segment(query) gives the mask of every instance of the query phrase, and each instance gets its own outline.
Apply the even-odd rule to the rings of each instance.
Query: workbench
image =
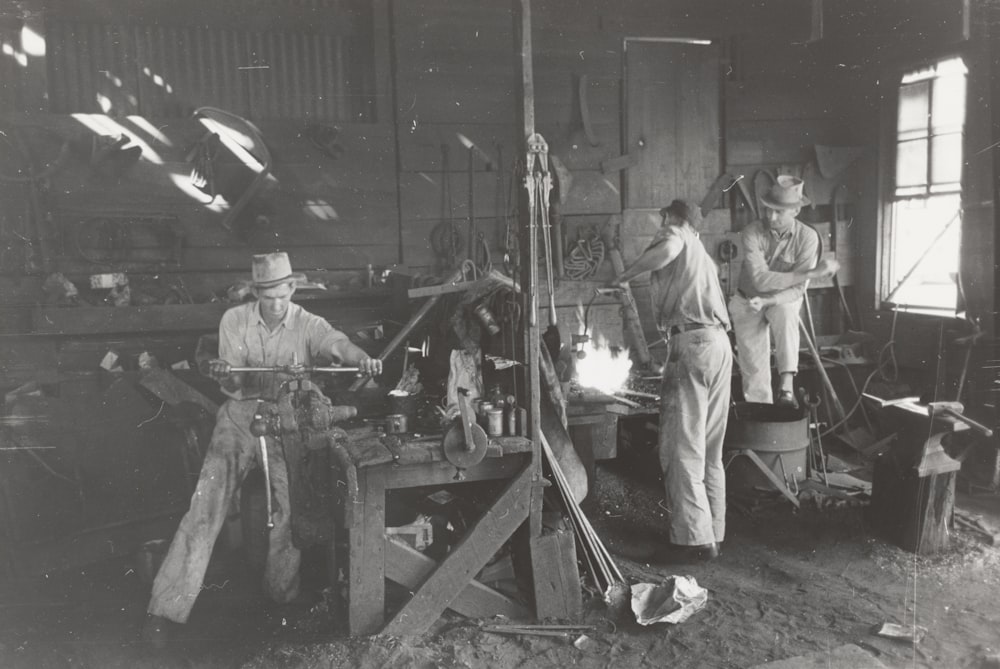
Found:
[[[460,472],[444,458],[441,436],[383,435],[371,430],[358,430],[330,445],[334,455],[335,483],[343,510],[342,526],[348,541],[348,624],[351,635],[383,633],[394,635],[422,634],[447,607],[468,617],[492,617],[500,614],[512,619],[532,619],[535,613],[513,599],[476,581],[475,577],[518,526],[528,518],[531,487],[545,482],[532,480],[531,441],[520,437],[491,437],[486,456],[481,462]],[[509,482],[498,498],[440,563],[386,534],[386,496],[388,490],[439,485],[456,485],[483,480],[504,480]],[[410,600],[385,623],[385,579],[393,581],[414,592]]]

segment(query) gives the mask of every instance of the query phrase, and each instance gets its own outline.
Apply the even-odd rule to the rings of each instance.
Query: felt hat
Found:
[[[811,200],[802,194],[804,183],[802,179],[789,175],[781,175],[776,178],[775,182],[768,191],[760,196],[760,201],[769,208],[782,210],[799,208],[811,204]]]
[[[660,215],[665,216],[671,214],[693,225],[697,224],[701,217],[701,213],[700,208],[687,201],[679,199],[675,199],[667,206],[660,210]]]
[[[304,275],[299,273],[293,273],[287,253],[282,252],[254,255],[252,259],[252,281],[255,288],[268,288],[291,282],[304,280]]]

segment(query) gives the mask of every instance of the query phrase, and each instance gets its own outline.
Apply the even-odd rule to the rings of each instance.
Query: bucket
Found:
[[[809,446],[808,415],[799,409],[771,404],[740,402],[732,405],[724,442],[724,460],[729,463],[736,450],[752,450],[770,471],[789,485],[793,480],[802,482],[807,476],[807,450]],[[737,488],[758,487],[773,487],[764,474],[747,459],[738,457],[732,460],[727,470],[730,485]]]

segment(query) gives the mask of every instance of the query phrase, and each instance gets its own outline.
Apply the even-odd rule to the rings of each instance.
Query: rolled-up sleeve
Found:
[[[240,324],[240,315],[236,309],[230,309],[224,313],[220,321],[218,357],[233,366],[248,366],[248,352],[242,337],[246,328]]]
[[[306,324],[306,339],[312,359],[328,362],[334,359],[341,362],[351,362],[347,355],[355,348],[346,334],[332,327],[325,319],[309,314]]]

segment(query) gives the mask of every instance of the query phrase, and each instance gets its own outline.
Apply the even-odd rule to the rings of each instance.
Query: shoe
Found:
[[[788,390],[782,390],[774,402],[774,405],[798,409],[798,403],[792,391]]]
[[[654,562],[666,564],[695,564],[704,563],[716,558],[721,554],[717,542],[703,545],[686,545],[668,544],[657,550],[653,558]]]
[[[164,617],[148,613],[141,634],[142,641],[146,643],[154,649],[158,650],[162,650],[167,647],[169,636],[169,629],[170,621]]]

